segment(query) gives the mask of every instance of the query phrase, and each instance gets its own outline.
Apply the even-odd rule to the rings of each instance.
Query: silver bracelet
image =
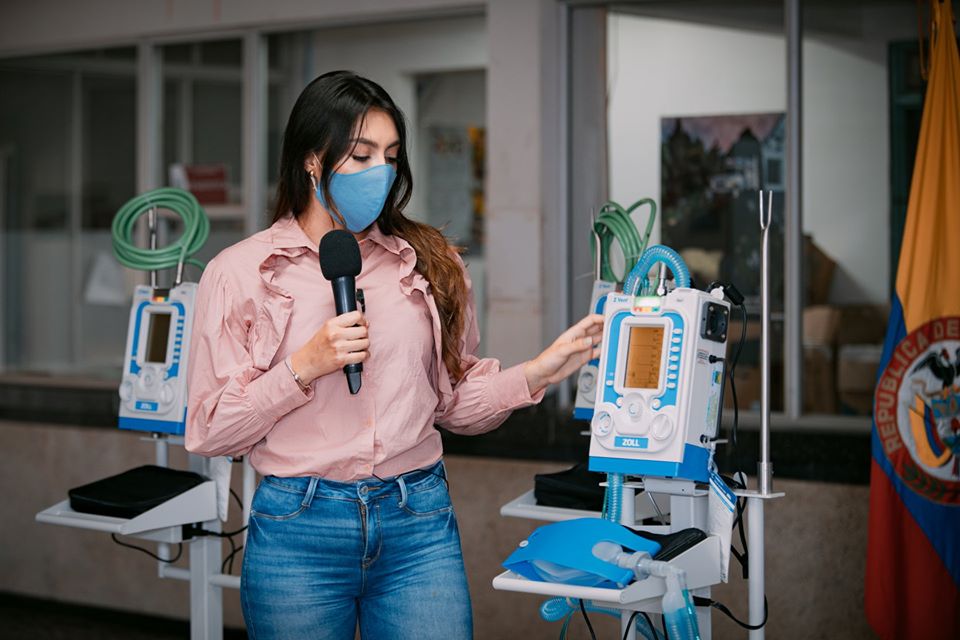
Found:
[[[290,373],[302,392],[307,393],[310,391],[310,388],[294,370],[290,361],[290,357],[288,355],[283,361],[287,368]]]

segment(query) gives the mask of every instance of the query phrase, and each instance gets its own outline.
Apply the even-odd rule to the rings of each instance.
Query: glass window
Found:
[[[121,272],[110,252],[109,227],[114,211],[135,192],[135,49],[125,48],[6,60],[0,66],[0,236],[4,264],[0,268],[0,331],[2,366],[6,371],[70,374],[80,371],[108,376],[118,371],[123,345],[116,346],[116,332],[123,333],[128,311],[125,300],[117,301],[116,291],[104,296],[103,283],[124,285]]]
[[[112,253],[111,224],[117,210],[136,193],[137,127],[136,48],[127,48],[4,60],[0,66],[0,283],[0,361],[4,371],[115,380],[119,374],[127,325],[130,284],[141,277],[118,264]],[[164,182],[191,189],[199,197],[212,221],[210,238],[199,257],[206,261],[245,235],[242,208],[242,48],[240,39],[161,46],[164,73],[161,134]],[[179,220],[165,215],[161,219],[159,243],[164,244],[181,233]],[[161,274],[159,284],[167,284],[171,274]]]
[[[651,245],[660,242],[678,251],[690,268],[695,287],[704,288],[715,280],[734,284],[746,297],[747,328],[745,341],[736,370],[738,399],[741,410],[759,409],[760,395],[760,237],[757,189],[774,190],[773,224],[771,228],[771,359],[771,402],[773,410],[783,410],[783,210],[785,182],[785,42],[779,10],[764,15],[763,24],[739,22],[717,4],[709,9],[687,5],[645,14],[640,6],[629,13],[611,12],[608,19],[608,138],[610,198],[626,207],[643,198],[652,198],[658,205],[658,219]],[[740,313],[734,313],[730,341],[731,352],[740,337]],[[632,216],[641,233],[645,227],[649,208],[640,206]],[[733,401],[729,391],[724,395],[728,406]]]
[[[243,95],[242,42],[238,39],[162,46],[164,86],[163,119],[163,167],[166,184],[187,189],[194,193],[211,217],[238,219],[243,217],[242,151],[243,139],[242,113]]]
[[[471,276],[477,308],[477,315],[481,333],[481,351],[486,322],[484,228],[486,148],[485,143],[485,127],[486,79],[484,70],[425,74],[417,76],[417,102],[416,145],[419,174],[414,178],[418,188],[426,193],[426,221],[442,230],[452,243],[464,249],[464,258]]]
[[[896,253],[892,248],[891,235],[899,235],[907,190],[890,185],[908,184],[918,132],[922,89],[914,79],[919,75],[915,60],[904,60],[894,69],[893,43],[917,40],[916,6],[862,1],[844,3],[842,8],[825,2],[805,6],[803,45],[803,215],[806,243],[804,317],[804,410],[808,412],[867,416],[871,414],[874,388],[889,310],[891,278],[896,268]]]

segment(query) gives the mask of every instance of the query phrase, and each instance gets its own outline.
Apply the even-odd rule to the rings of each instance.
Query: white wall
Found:
[[[133,43],[150,37],[181,37],[203,32],[262,27],[302,30],[322,25],[335,26],[374,19],[387,20],[445,13],[481,10],[484,3],[473,0],[243,0],[86,0],[82,2],[63,2],[59,0],[34,0],[30,2],[5,1],[0,12],[0,55],[17,54],[102,46],[119,43]]]
[[[888,25],[858,28],[828,37],[813,33],[804,38],[803,206],[804,228],[821,248],[839,263],[831,295],[832,302],[887,302],[889,255],[889,131],[886,48],[898,16],[885,9],[858,11],[859,27],[873,23]],[[677,21],[612,14],[609,23],[609,133],[611,198],[627,203],[647,195],[660,202],[660,116],[785,111],[785,41],[782,35],[700,25]]]
[[[484,18],[480,16],[332,29],[315,31],[313,57],[316,75],[335,69],[348,69],[369,77],[381,85],[391,96],[406,116],[412,168],[414,172],[414,193],[406,211],[414,218],[423,220],[426,200],[424,190],[418,187],[417,177],[426,171],[426,155],[420,152],[417,142],[419,137],[416,89],[416,74],[484,68],[487,63],[487,32]]]

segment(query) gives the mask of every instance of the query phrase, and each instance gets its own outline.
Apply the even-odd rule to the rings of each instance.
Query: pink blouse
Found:
[[[459,346],[465,373],[460,381],[452,380],[441,358],[441,321],[428,281],[415,270],[416,256],[412,247],[400,237],[385,235],[374,226],[360,244],[363,267],[356,285],[364,290],[370,342],[369,357],[364,363],[360,393],[350,396],[344,375],[340,369],[313,381],[308,392],[301,391],[283,360],[303,345],[335,312],[331,287],[321,274],[317,249],[290,215],[270,227],[224,250],[207,265],[199,284],[188,368],[189,395],[185,441],[188,451],[204,455],[248,455],[258,473],[285,476],[314,475],[337,481],[393,476],[437,462],[442,453],[441,437],[434,424],[460,434],[480,434],[498,427],[514,409],[541,401],[543,391],[531,398],[521,364],[502,371],[498,359],[475,357],[479,339],[473,295],[469,295],[464,335]]]

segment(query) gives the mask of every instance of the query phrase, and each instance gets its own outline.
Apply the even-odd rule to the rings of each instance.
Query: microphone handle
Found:
[[[334,299],[337,316],[353,311],[357,309],[356,298],[356,285],[354,276],[343,276],[332,281]]]
[[[333,294],[337,316],[357,309],[355,276],[343,276],[332,281]],[[353,363],[343,367],[350,393],[354,394],[358,393],[361,387],[361,381],[362,363]]]

